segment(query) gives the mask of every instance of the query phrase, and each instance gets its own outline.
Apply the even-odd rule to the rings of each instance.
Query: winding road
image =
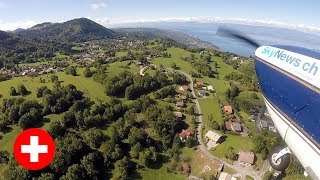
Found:
[[[263,176],[267,169],[268,165],[268,161],[264,161],[263,168],[259,171],[251,170],[254,168],[250,167],[243,167],[239,165],[236,163],[233,165],[226,162],[214,156],[207,150],[206,146],[203,141],[202,137],[202,133],[203,119],[201,108],[197,97],[194,90],[194,83],[192,77],[188,74],[182,71],[169,68],[167,68],[168,70],[175,71],[184,75],[189,79],[190,83],[190,88],[192,92],[191,93],[193,97],[193,100],[196,106],[198,114],[197,119],[198,117],[198,122],[197,135],[199,143],[198,148],[209,158],[219,164],[225,164],[223,165],[236,171],[237,171],[236,177],[240,177],[241,179],[245,179],[245,176],[248,175],[252,177],[256,180],[262,179]]]

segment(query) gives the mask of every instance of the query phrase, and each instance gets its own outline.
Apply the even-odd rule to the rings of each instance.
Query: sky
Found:
[[[256,0],[0,0],[0,30],[13,30],[17,28],[27,28],[42,22],[63,22],[71,19],[83,17],[89,18],[107,27],[115,24],[133,22],[160,21],[173,21],[177,20],[184,21],[192,20],[199,21],[206,21],[214,19],[250,21],[255,21],[286,25],[297,26],[304,28],[313,28],[320,31],[319,10],[320,4],[320,0],[270,0],[266,1]]]

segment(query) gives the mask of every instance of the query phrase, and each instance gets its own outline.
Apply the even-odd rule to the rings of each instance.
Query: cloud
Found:
[[[29,28],[39,23],[36,22],[31,20],[24,20],[12,22],[5,22],[1,20],[0,21],[0,30],[7,31],[11,31],[15,30],[19,28],[23,28],[24,29]]]
[[[99,9],[108,7],[108,4],[104,3],[105,2],[101,2],[99,3],[93,3],[89,5],[89,8],[92,10],[98,10]]]
[[[125,20],[111,21],[107,24],[114,26],[130,24],[148,23],[165,22],[188,22],[209,23],[230,23],[237,24],[252,25],[263,26],[278,27],[290,29],[293,29],[301,31],[320,35],[320,26],[312,25],[296,24],[292,24],[284,22],[277,21],[269,19],[260,20],[254,19],[231,18],[211,17],[181,17],[173,18],[175,17],[171,18],[163,18],[149,19],[145,19]]]
[[[100,24],[105,25],[111,22],[110,21],[108,18],[98,18],[94,20],[96,21],[95,22],[99,23]]]

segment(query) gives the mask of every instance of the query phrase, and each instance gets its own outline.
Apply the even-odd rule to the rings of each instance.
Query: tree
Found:
[[[177,73],[176,72],[173,76],[173,83],[178,84],[185,84],[186,82],[186,77],[184,75]]]
[[[129,173],[129,159],[126,157],[123,158],[123,159],[116,161],[116,163],[114,165],[115,167],[113,171],[112,172],[112,179],[117,180],[124,180],[128,179]]]
[[[253,136],[254,149],[253,149],[255,153],[260,153],[263,157],[264,158],[265,158],[268,152],[268,150],[266,146],[265,140],[263,135],[257,135]]]
[[[10,154],[6,151],[4,151],[0,150],[0,164],[2,163],[6,163],[10,160],[9,159]]]
[[[177,63],[172,63],[171,66],[171,68],[176,69],[178,68],[176,64]]]
[[[143,148],[140,143],[139,141],[138,143],[131,147],[130,153],[130,157],[133,158],[137,159],[138,157],[139,159],[139,154],[143,149]]]
[[[230,99],[234,99],[235,97],[239,95],[240,91],[238,87],[234,85],[231,85],[230,90]]]
[[[290,159],[290,163],[288,167],[285,169],[285,173],[289,175],[300,174],[302,174],[304,172],[304,168],[303,167],[296,157],[292,155]]]
[[[225,153],[225,157],[231,160],[234,160],[236,156],[236,154],[233,147],[230,146]]]
[[[128,138],[129,144],[134,145],[139,142],[143,144],[148,136],[146,132],[142,129],[141,129],[134,127],[130,129],[130,132]]]
[[[14,87],[10,87],[10,93],[9,91],[10,95],[10,96],[14,96],[18,95],[18,94],[15,88]]]
[[[82,165],[76,164],[72,164],[74,165],[69,166],[66,174],[59,179],[63,180],[79,180],[86,179],[85,169]]]
[[[150,167],[150,165],[156,162],[158,158],[158,153],[156,152],[154,147],[151,147],[147,148],[143,151],[139,153],[139,157],[140,163],[141,161],[143,165],[147,167]]]
[[[186,146],[190,148],[191,148],[195,145],[196,139],[192,136],[191,136],[187,138],[186,142]]]
[[[83,166],[86,170],[86,172],[90,178],[91,179],[101,179],[100,175],[102,175],[103,171],[103,158],[100,152],[96,151],[92,153],[89,153],[86,157],[85,155],[81,161],[81,162]]]
[[[20,128],[25,129],[33,127],[36,127],[41,121],[42,123],[42,118],[41,113],[38,109],[32,108],[29,113],[27,113],[22,116],[21,117],[19,121],[19,124]]]
[[[41,173],[40,178],[39,176],[38,180],[55,180],[55,178],[54,174],[50,173]]]
[[[69,66],[66,70],[66,74],[74,76],[77,76],[77,71],[75,67],[71,66]]]
[[[259,98],[256,93],[252,93],[251,96],[251,98],[255,99],[259,99]]]
[[[93,74],[90,69],[90,68],[87,67],[83,72],[84,76],[84,77],[88,78],[92,76]]]
[[[52,75],[51,78],[51,82],[54,83],[58,82],[59,80],[57,75]]]
[[[37,98],[43,97],[44,93],[44,91],[48,89],[47,86],[43,86],[43,87],[38,88],[36,94]]]
[[[28,94],[28,90],[26,88],[23,84],[19,84],[18,87],[18,92],[17,90],[18,94],[23,95],[27,95]]]
[[[88,130],[83,134],[84,141],[93,148],[99,148],[104,141],[105,141],[106,137],[100,129],[94,128],[92,128]]]
[[[14,157],[12,157],[9,161],[7,165],[6,170],[3,175],[4,179],[8,179],[12,180],[17,179],[31,179],[31,176],[30,171],[29,171],[18,164],[18,163]]]
[[[56,121],[51,123],[48,131],[50,135],[54,137],[54,138],[58,138],[63,136],[65,134],[66,130],[61,124],[59,121]]]
[[[189,115],[194,115],[195,113],[195,106],[193,105],[189,107],[188,112]]]
[[[215,130],[220,130],[220,126],[217,121],[213,121],[211,125],[211,127]]]

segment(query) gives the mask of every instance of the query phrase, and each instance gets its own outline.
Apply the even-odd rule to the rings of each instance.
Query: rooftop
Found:
[[[187,136],[193,135],[193,131],[191,127],[189,127],[189,128],[185,130],[183,129],[181,133],[180,132],[179,137],[184,138],[189,137]]]
[[[238,161],[245,163],[252,164],[254,163],[254,160],[255,156],[253,152],[249,151],[241,151],[240,150],[239,155]]]

